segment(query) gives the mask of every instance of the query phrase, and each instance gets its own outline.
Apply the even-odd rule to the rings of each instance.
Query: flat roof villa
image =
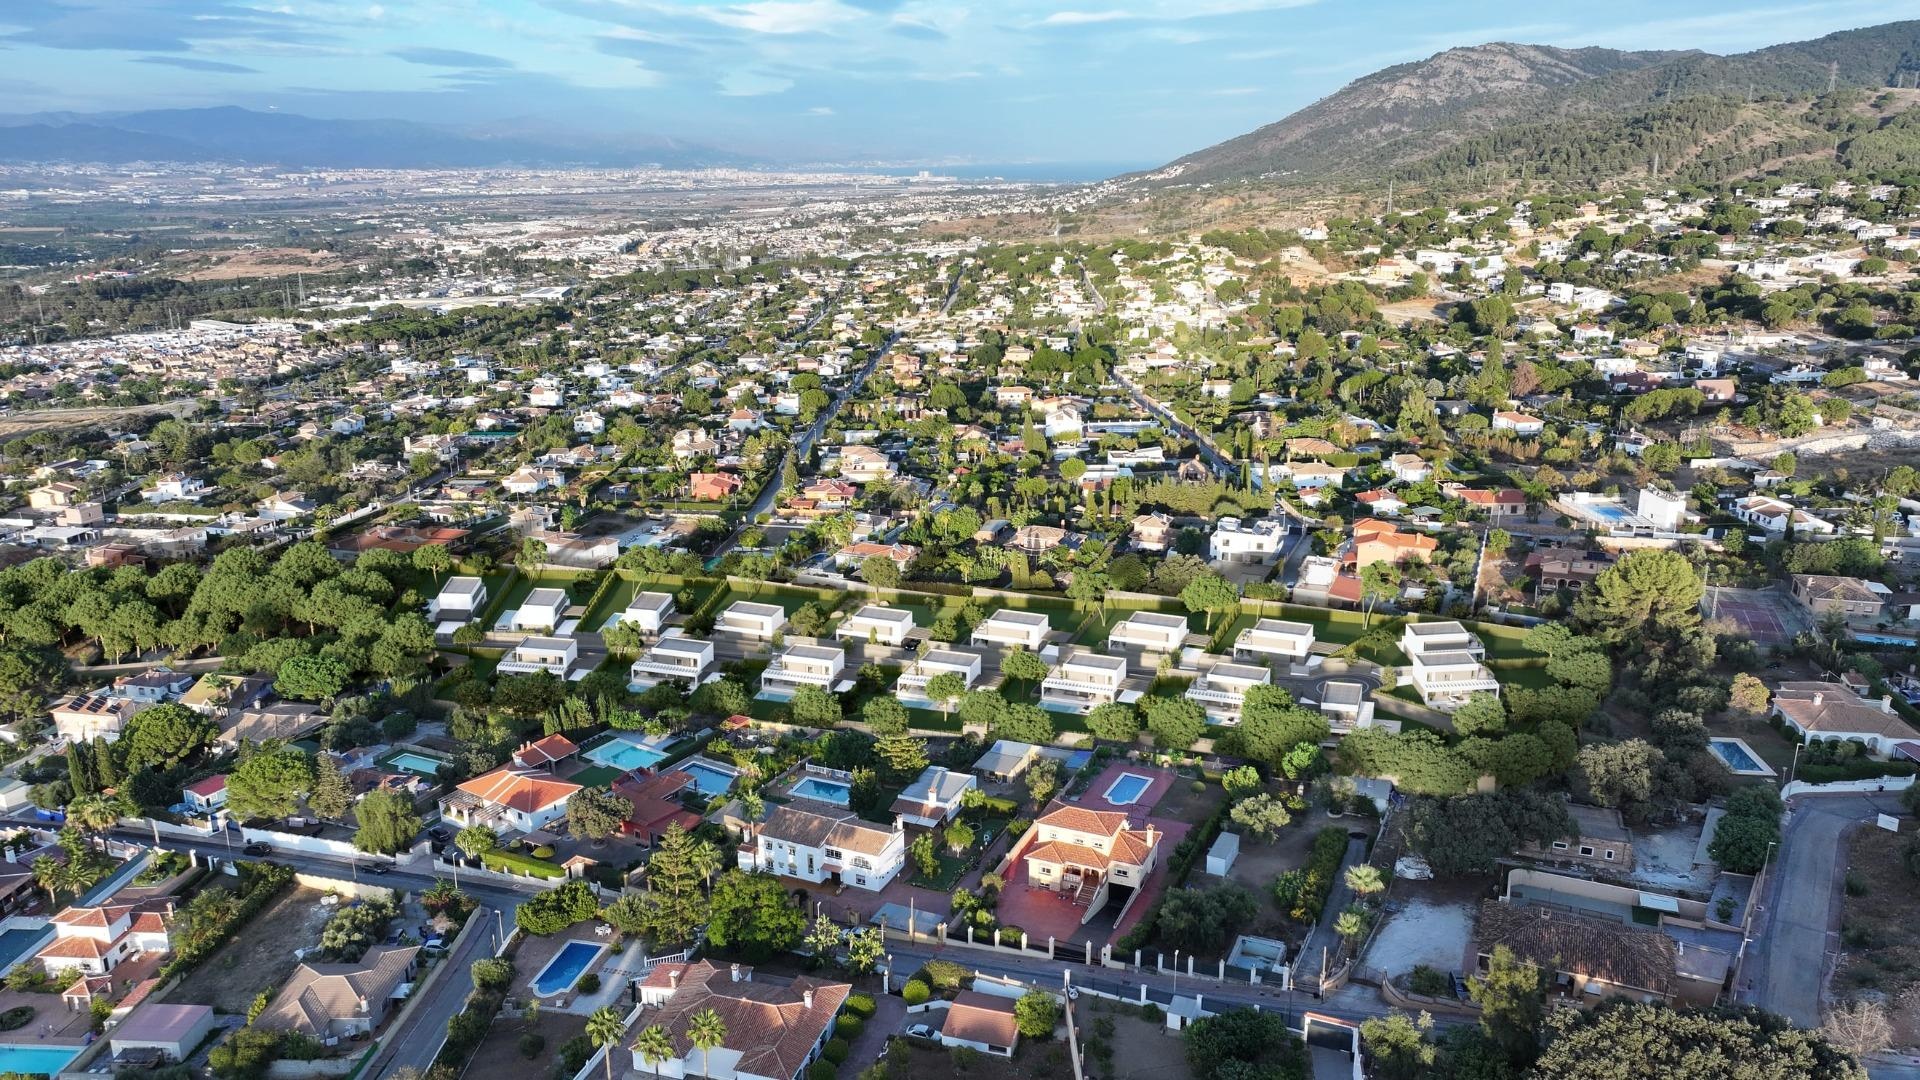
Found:
[[[983,671],[980,656],[953,650],[933,649],[917,659],[903,671],[894,686],[894,696],[904,704],[915,707],[939,707],[941,703],[934,702],[927,696],[926,685],[937,675],[949,672],[959,675],[966,687],[971,690]]]
[[[716,652],[713,642],[675,635],[662,638],[632,663],[630,670],[630,687],[641,691],[667,680],[684,680],[691,685],[696,684],[715,666]]]
[[[878,605],[865,605],[842,623],[835,631],[835,638],[897,647],[903,644],[914,628],[914,621],[911,611]]]
[[[1409,623],[1404,630],[1401,649],[1411,660],[1406,678],[1419,692],[1427,705],[1440,709],[1458,708],[1476,693],[1500,693],[1500,684],[1483,662],[1486,652],[1480,640],[1460,623],[1451,622]]]
[[[738,601],[729,606],[715,621],[714,633],[724,633],[761,640],[770,640],[777,635],[786,622],[786,613],[780,606],[743,601]]]
[[[1099,706],[1120,700],[1128,666],[1125,659],[1074,649],[1066,652],[1041,684],[1041,707],[1055,711],[1086,713]]]
[[[508,622],[509,629],[517,631],[541,631],[552,632],[562,625],[569,601],[564,590],[551,588],[536,588],[530,592],[522,603],[511,615]]]
[[[846,664],[846,655],[840,648],[799,644],[788,647],[776,657],[762,673],[759,697],[770,700],[789,700],[800,688],[810,686],[824,690],[840,692],[851,689],[853,681],[840,679]]]
[[[1109,633],[1108,645],[1111,650],[1134,649],[1153,653],[1174,654],[1179,652],[1189,632],[1187,620],[1181,616],[1144,611],[1136,611],[1114,626]]]
[[[1375,704],[1367,697],[1365,685],[1356,681],[1334,680],[1322,683],[1319,710],[1328,721],[1332,734],[1340,735],[1348,733],[1357,728],[1372,726],[1375,722]],[[1400,726],[1398,720],[1388,720],[1382,725],[1397,732]]]
[[[467,622],[475,618],[487,602],[488,597],[484,582],[479,577],[467,576],[453,576],[445,582],[437,595],[428,605],[428,619]]]
[[[1284,658],[1291,661],[1303,659],[1310,654],[1315,638],[1314,626],[1307,623],[1264,618],[1237,634],[1233,647],[1234,660],[1268,661],[1273,658]]]
[[[994,612],[986,619],[975,626],[970,641],[976,645],[992,645],[1006,647],[1018,646],[1037,651],[1041,647],[1050,628],[1047,618],[1039,613],[1003,609]]]
[[[541,671],[545,671],[566,680],[571,669],[578,658],[578,645],[573,639],[541,636],[531,636],[519,642],[509,654],[498,663],[496,671],[506,674],[526,674]]]
[[[1238,724],[1246,693],[1253,686],[1271,684],[1272,673],[1269,667],[1222,662],[1216,664],[1190,685],[1184,696],[1204,708],[1209,723],[1229,725]]]
[[[658,634],[675,611],[673,596],[663,592],[643,591],[635,594],[626,607],[617,617],[618,624],[633,625],[644,632]]]

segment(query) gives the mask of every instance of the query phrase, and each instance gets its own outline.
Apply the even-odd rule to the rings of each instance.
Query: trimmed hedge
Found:
[[[853,993],[846,999],[845,1008],[850,1015],[864,1019],[872,1016],[877,1008],[876,1002],[872,996],[864,993]]]
[[[906,1005],[911,1006],[923,1004],[929,1000],[932,995],[931,989],[926,983],[916,980],[912,980],[903,985],[901,995]]]
[[[1348,844],[1348,836],[1345,830],[1336,826],[1326,826],[1317,833],[1304,868],[1304,880],[1289,916],[1299,922],[1310,925],[1318,920],[1334,885]]]
[[[483,865],[488,869],[550,879],[565,877],[565,870],[549,862],[510,851],[492,851],[483,856]]]
[[[834,1037],[827,1042],[822,1052],[823,1059],[837,1065],[843,1063],[850,1054],[850,1044],[842,1038]]]
[[[1914,775],[1919,767],[1907,762],[1887,762],[1864,760],[1858,760],[1839,764],[1820,764],[1802,763],[1795,772],[1795,779],[1814,784],[1854,780],[1862,780],[1910,776]]]

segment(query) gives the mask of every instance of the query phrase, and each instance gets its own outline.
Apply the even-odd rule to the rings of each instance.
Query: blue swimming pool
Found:
[[[32,1046],[0,1045],[0,1074],[57,1074],[80,1053],[83,1048],[75,1046]]]
[[[737,772],[725,766],[699,758],[693,758],[681,764],[680,768],[694,777],[695,786],[701,794],[712,796],[726,794],[731,788],[737,776]]]
[[[1127,773],[1116,778],[1109,787],[1103,798],[1112,805],[1127,805],[1137,802],[1152,785],[1153,779],[1135,774]]]
[[[1731,739],[1712,739],[1709,743],[1709,750],[1733,772],[1740,775],[1774,775],[1773,770],[1755,756],[1743,742]]]
[[[434,777],[443,763],[436,759],[412,752],[402,752],[388,759],[389,765],[426,777]]]
[[[606,947],[592,942],[575,940],[567,943],[550,960],[530,985],[537,995],[544,997],[558,995],[571,989],[588,967]]]
[[[811,799],[844,807],[849,806],[851,786],[845,782],[812,776],[807,776],[792,787],[791,794],[796,797]]]
[[[652,767],[667,757],[665,752],[639,744],[626,738],[617,737],[584,752],[584,756],[595,763],[627,771]]]

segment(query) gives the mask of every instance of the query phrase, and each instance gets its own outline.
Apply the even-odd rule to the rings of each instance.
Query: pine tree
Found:
[[[309,807],[319,817],[336,821],[345,817],[353,802],[350,786],[331,755],[319,754],[316,761],[313,787],[308,800]]]

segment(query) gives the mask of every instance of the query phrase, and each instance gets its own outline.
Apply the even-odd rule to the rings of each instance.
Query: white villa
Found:
[[[835,647],[793,644],[776,656],[762,674],[760,696],[785,701],[802,687],[810,686],[829,691],[838,690],[846,662],[845,652]]]
[[[982,672],[982,659],[975,654],[943,649],[933,649],[917,659],[903,671],[894,686],[894,696],[904,704],[914,707],[940,708],[942,704],[928,699],[926,691],[927,684],[936,676],[944,672],[958,674],[968,689],[972,689]]]
[[[1484,663],[1486,652],[1482,642],[1458,622],[1407,623],[1401,644],[1402,651],[1409,657],[1409,680],[1430,707],[1450,710],[1464,704],[1473,693],[1487,692],[1498,694],[1501,685]]]
[[[488,597],[486,587],[481,578],[469,576],[453,576],[446,581],[438,594],[428,605],[429,620],[469,622],[476,618],[487,603]]]
[[[1302,660],[1309,655],[1315,640],[1315,628],[1309,623],[1264,618],[1237,634],[1233,647],[1233,659],[1266,662],[1277,657],[1290,661]]]
[[[892,808],[898,828],[910,824],[930,829],[939,827],[957,814],[967,791],[978,787],[978,778],[970,773],[952,771],[941,765],[930,765],[895,798]]]
[[[1041,706],[1052,710],[1085,713],[1099,706],[1119,700],[1128,667],[1126,660],[1078,649],[1067,650],[1041,684]]]
[[[970,638],[974,645],[992,645],[1006,647],[1022,647],[1035,651],[1040,649],[1050,628],[1047,618],[1042,614],[1002,608],[975,626]]]
[[[1376,704],[1367,698],[1364,685],[1355,681],[1337,680],[1323,683],[1319,710],[1328,721],[1332,734],[1343,735],[1357,728],[1373,726]],[[1388,721],[1385,726],[1392,730],[1398,730],[1398,721]]]
[[[506,674],[526,674],[538,671],[547,671],[564,680],[578,658],[578,644],[572,639],[536,635],[523,639],[497,666],[496,671]]]
[[[889,829],[863,821],[851,812],[810,803],[804,807],[794,804],[778,805],[762,823],[744,829],[736,860],[740,870],[772,873],[820,884],[832,880],[876,893],[890,883],[906,863],[906,841],[899,826]]]
[[[1132,649],[1161,654],[1178,654],[1189,631],[1187,620],[1179,616],[1146,611],[1136,611],[1112,627],[1108,640],[1109,651]]]
[[[786,623],[786,613],[780,606],[743,601],[738,601],[729,606],[715,622],[714,632],[731,634],[761,640],[770,640],[779,633]]]
[[[659,634],[675,611],[674,597],[665,592],[644,591],[636,593],[618,619],[619,624],[635,625],[644,633]]]
[[[713,642],[676,635],[665,636],[632,663],[630,670],[630,688],[643,690],[664,681],[681,680],[696,686],[716,664],[716,652]]]
[[[1209,539],[1209,560],[1242,563],[1270,563],[1278,556],[1287,534],[1286,521],[1276,518],[1266,518],[1244,523],[1238,517],[1222,517]]]
[[[1238,723],[1246,692],[1253,686],[1270,684],[1272,676],[1272,670],[1264,665],[1249,665],[1224,662],[1216,664],[1190,685],[1184,696],[1204,708],[1209,723],[1230,725]]]
[[[865,605],[842,623],[834,632],[838,639],[873,643],[895,647],[901,646],[914,628],[912,612],[880,605]]]
[[[571,604],[564,590],[549,588],[536,588],[530,592],[510,618],[509,629],[517,631],[540,631],[551,632],[559,628],[564,620],[564,613]]]

